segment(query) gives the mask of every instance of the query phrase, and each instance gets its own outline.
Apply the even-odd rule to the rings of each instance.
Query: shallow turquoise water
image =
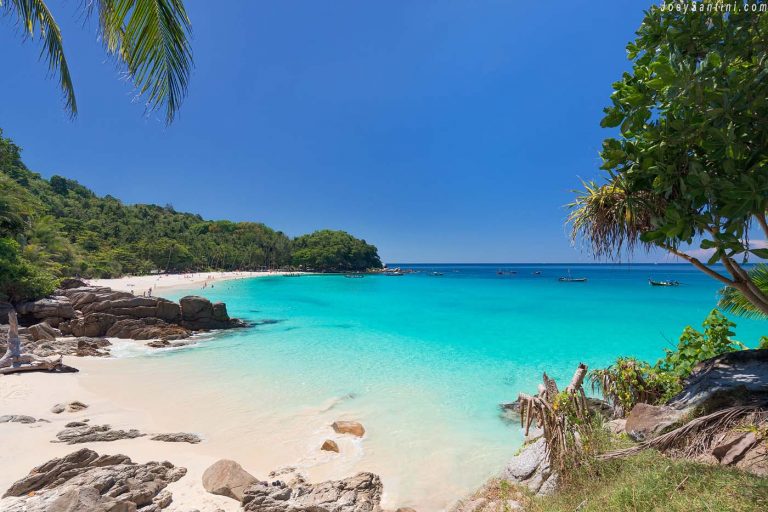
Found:
[[[219,376],[205,385],[229,394],[268,394],[274,408],[260,406],[254,418],[295,417],[296,411],[316,408],[324,423],[332,415],[363,421],[369,432],[354,460],[354,469],[370,469],[383,473],[384,483],[399,506],[410,505],[437,511],[499,470],[521,442],[519,428],[500,419],[498,403],[513,400],[520,391],[534,392],[543,370],[561,382],[568,380],[579,361],[598,368],[620,355],[633,355],[655,361],[666,347],[673,346],[685,325],[698,327],[715,304],[718,284],[690,267],[679,265],[598,266],[514,265],[422,265],[421,273],[399,277],[369,276],[358,280],[335,276],[272,277],[221,282],[208,289],[176,294],[175,299],[191,292],[227,302],[230,315],[260,323],[256,327],[226,334],[192,349],[165,353],[161,358],[180,367],[206,366]],[[766,323],[739,319],[736,338],[753,347],[761,334],[768,334]],[[674,288],[650,287],[647,278],[680,280],[683,284]],[[556,278],[569,269],[575,277],[589,277],[586,283],[559,283]],[[498,267],[519,272],[515,275],[497,276]],[[443,478],[425,477],[424,467]],[[434,269],[444,273],[439,278],[429,275]],[[437,490],[435,482],[446,482]]]

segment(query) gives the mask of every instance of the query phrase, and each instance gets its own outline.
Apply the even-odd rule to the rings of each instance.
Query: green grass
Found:
[[[648,511],[681,512],[703,511],[722,512],[763,512],[768,510],[768,479],[733,469],[701,464],[684,460],[674,460],[651,450],[620,460],[597,462],[572,474],[555,497],[532,499],[526,504],[529,512],[588,512],[644,512]]]

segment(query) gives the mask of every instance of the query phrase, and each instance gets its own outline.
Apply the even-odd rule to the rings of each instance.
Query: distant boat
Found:
[[[575,278],[571,276],[571,273],[569,269],[568,274],[568,276],[563,276],[558,279],[559,282],[586,282],[588,278],[584,277],[577,277]]]
[[[675,280],[671,280],[655,281],[649,278],[649,284],[652,286],[660,286],[664,287],[664,286],[668,287],[673,286],[679,286],[680,282]]]
[[[535,271],[531,274],[536,275],[540,275],[543,273],[540,271]]]
[[[383,275],[388,276],[403,276],[404,274],[404,273],[398,270],[399,271],[385,272],[384,271]]]
[[[362,274],[345,274],[344,277],[347,278],[361,278],[366,277]]]
[[[430,276],[434,276],[436,277],[445,275],[441,272],[434,271],[436,272],[431,272]]]

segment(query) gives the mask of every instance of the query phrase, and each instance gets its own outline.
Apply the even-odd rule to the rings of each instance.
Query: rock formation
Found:
[[[63,442],[69,444],[76,444],[90,442],[107,442],[125,439],[132,439],[146,435],[134,429],[126,430],[114,430],[108,425],[81,425],[83,426],[68,427],[56,434],[59,442]]]
[[[526,486],[534,493],[540,495],[548,495],[553,493],[557,486],[557,474],[551,470],[547,454],[547,447],[544,438],[539,439],[525,447],[520,453],[511,459],[503,471],[502,478],[512,483]]]
[[[149,439],[155,441],[168,442],[185,442],[191,444],[197,444],[201,442],[201,438],[196,434],[180,432],[176,433],[171,433],[159,434],[154,436]]]
[[[156,512],[168,506],[172,500],[171,494],[164,490],[169,484],[178,480],[186,474],[186,468],[175,467],[169,462],[137,464],[125,455],[99,455],[91,449],[82,449],[63,457],[53,459],[31,470],[29,475],[14,483],[5,493],[0,503],[0,509],[7,512],[89,511],[112,512],[138,510],[144,512]]]

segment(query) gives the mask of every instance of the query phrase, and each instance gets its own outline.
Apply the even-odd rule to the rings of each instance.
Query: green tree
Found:
[[[292,261],[295,266],[321,271],[357,271],[375,268],[381,268],[382,265],[375,246],[368,244],[363,240],[358,239],[343,231],[322,230],[296,238],[292,243],[293,253]]]
[[[717,306],[728,312],[749,318],[762,319],[768,319],[768,315],[747,299],[745,295],[735,288],[729,286],[723,288],[720,292],[720,298]],[[763,293],[768,295],[768,265],[764,264],[759,264],[748,271],[750,279]]]
[[[571,205],[572,238],[584,242],[597,257],[616,257],[639,246],[661,248],[693,264],[698,269],[742,294],[757,310],[768,314],[768,294],[753,282],[744,267],[749,257],[768,258],[768,250],[749,246],[749,231],[754,222],[768,238],[768,78],[765,71],[768,60],[768,15],[735,10],[727,14],[715,11],[690,13],[664,10],[654,6],[647,12],[634,40],[626,49],[633,68],[613,84],[612,105],[606,108],[602,126],[619,129],[619,136],[604,140],[601,155],[607,178],[604,184],[588,182]],[[696,243],[714,252],[707,262],[683,252],[682,246]],[[720,262],[723,270],[710,265]]]
[[[106,51],[127,71],[139,94],[145,97],[148,111],[164,106],[166,123],[172,122],[186,94],[193,61],[189,42],[190,24],[182,0],[98,0],[83,3],[85,16],[89,17],[95,14],[98,19],[99,38],[103,41]],[[32,38],[39,33],[43,46],[41,55],[47,62],[50,72],[57,77],[65,99],[65,108],[72,116],[76,116],[78,111],[73,82],[65,54],[61,31],[50,9],[43,0],[0,0],[0,8],[17,19],[26,36]]]

